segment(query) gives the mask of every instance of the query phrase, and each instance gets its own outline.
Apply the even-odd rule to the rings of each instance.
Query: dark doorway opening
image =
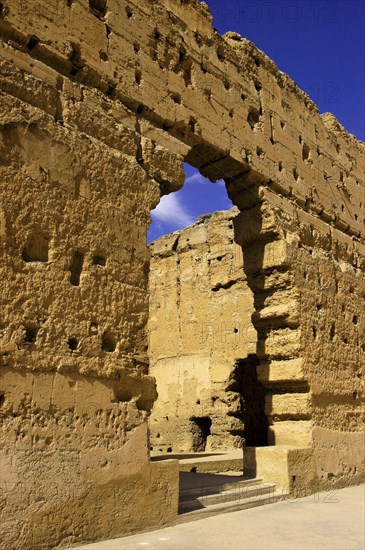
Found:
[[[204,451],[206,447],[207,439],[211,432],[210,430],[212,422],[211,417],[190,417],[191,427],[191,431],[193,438],[193,443],[192,445],[194,452],[199,452]]]
[[[265,396],[267,391],[257,378],[257,370],[258,360],[256,355],[252,354],[245,359],[236,361],[235,374],[242,400],[242,419],[244,426],[244,437],[246,446],[268,446],[268,419],[265,413]]]

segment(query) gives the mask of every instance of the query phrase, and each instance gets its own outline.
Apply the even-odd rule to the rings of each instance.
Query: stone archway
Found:
[[[363,211],[364,203],[364,145],[348,134],[332,115],[320,116],[314,103],[255,46],[233,32],[221,37],[214,30],[207,6],[200,2],[144,1],[90,2],[28,1],[21,14],[16,2],[0,1],[1,72],[1,174],[3,201],[0,212],[3,282],[1,332],[1,489],[6,498],[0,520],[6,531],[2,540],[5,547],[36,548],[104,538],[174,521],[177,511],[177,464],[158,465],[149,463],[147,417],[155,396],[153,380],[149,377],[146,344],[148,255],[145,238],[150,211],[164,194],[183,184],[182,161],[186,160],[212,179],[224,175],[229,195],[242,213],[236,221],[236,241],[245,249],[245,269],[255,296],[255,322],[259,335],[260,376],[272,386],[290,380],[292,392],[272,394],[275,440],[280,439],[285,422],[295,422],[294,437],[307,435],[307,416],[312,415],[311,451],[288,451],[291,484],[311,492],[315,478],[323,487],[355,483],[363,478],[363,429],[361,413],[364,355],[363,334],[364,258]],[[308,386],[313,393],[308,403]]]

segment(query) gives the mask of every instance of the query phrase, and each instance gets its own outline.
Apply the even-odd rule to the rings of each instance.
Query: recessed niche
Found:
[[[105,267],[106,263],[106,258],[100,255],[95,255],[92,260],[93,264],[93,265]]]
[[[137,85],[140,85],[142,80],[142,72],[140,70],[136,70],[135,73],[135,81]]]
[[[89,7],[90,9],[97,17],[102,18],[106,15],[107,7],[107,0],[89,0]]]
[[[172,99],[174,103],[179,104],[181,104],[181,95],[177,93],[172,93],[171,95],[171,99]]]
[[[4,393],[0,393],[0,406],[4,406],[3,405],[5,401],[5,395]]]
[[[27,49],[30,51],[34,49],[39,43],[39,39],[35,36],[31,36],[27,44]]]
[[[303,161],[305,161],[309,159],[310,155],[310,150],[309,146],[305,143],[304,142],[302,149],[302,157]]]
[[[102,337],[101,347],[103,351],[110,353],[114,352],[116,348],[116,342],[110,331],[105,331]]]
[[[74,337],[70,337],[68,340],[68,346],[71,351],[75,351],[78,347],[79,343],[77,339]]]
[[[34,325],[25,325],[25,332],[24,341],[28,344],[34,344],[36,340],[38,331],[40,329],[36,326]]]
[[[251,108],[250,109],[247,118],[247,120],[252,130],[257,125],[260,119],[260,114],[259,110],[253,107]]]
[[[22,259],[26,262],[48,262],[49,244],[49,240],[48,236],[40,232],[36,232],[29,237],[23,249],[22,254]]]
[[[72,258],[70,269],[71,274],[70,277],[70,281],[71,285],[75,286],[79,286],[80,282],[80,276],[82,271],[84,259],[84,254],[78,251],[75,251]]]

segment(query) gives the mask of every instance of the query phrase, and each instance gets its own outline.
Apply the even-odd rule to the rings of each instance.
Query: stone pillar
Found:
[[[259,186],[247,188],[240,196],[240,204],[242,211],[235,221],[235,240],[243,247],[244,269],[250,287],[254,295],[254,312],[252,322],[258,334],[256,354],[258,363],[257,368],[257,380],[266,387],[265,410],[269,424],[268,445],[308,446],[311,442],[311,410],[310,389],[303,365],[305,345],[303,341],[300,315],[301,297],[297,276],[297,252],[300,241],[299,234],[294,231],[290,219],[279,209],[278,200],[267,191]]]

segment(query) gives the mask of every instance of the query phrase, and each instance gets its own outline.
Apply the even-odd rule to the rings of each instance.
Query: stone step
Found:
[[[178,516],[177,523],[183,523],[193,521],[220,514],[233,512],[269,504],[272,504],[281,500],[288,498],[287,495],[277,492],[266,494],[243,499],[215,504],[183,513]]]
[[[243,450],[237,450],[237,451],[214,453],[206,453],[205,457],[203,453],[199,454],[195,457],[191,455],[188,459],[183,456],[179,459],[179,466],[180,472],[216,473],[223,473],[228,471],[243,472]]]
[[[204,493],[198,496],[187,495],[183,496],[179,499],[179,513],[194,511],[220,504],[243,502],[245,500],[259,499],[264,496],[273,495],[276,488],[275,484],[268,484],[258,483],[260,484],[247,485],[243,482],[236,485],[227,490],[219,491],[217,487],[216,493],[204,494]]]
[[[186,500],[190,497],[197,497],[217,494],[234,489],[242,489],[254,486],[258,486],[264,482],[261,478],[248,478],[241,476],[229,476],[232,479],[227,481],[228,476],[218,476],[216,482],[208,486],[206,480],[199,480],[199,474],[190,474],[194,477],[190,483],[194,482],[194,478],[197,478],[196,485],[183,489],[180,488],[180,500]],[[206,475],[205,473],[200,475]]]

